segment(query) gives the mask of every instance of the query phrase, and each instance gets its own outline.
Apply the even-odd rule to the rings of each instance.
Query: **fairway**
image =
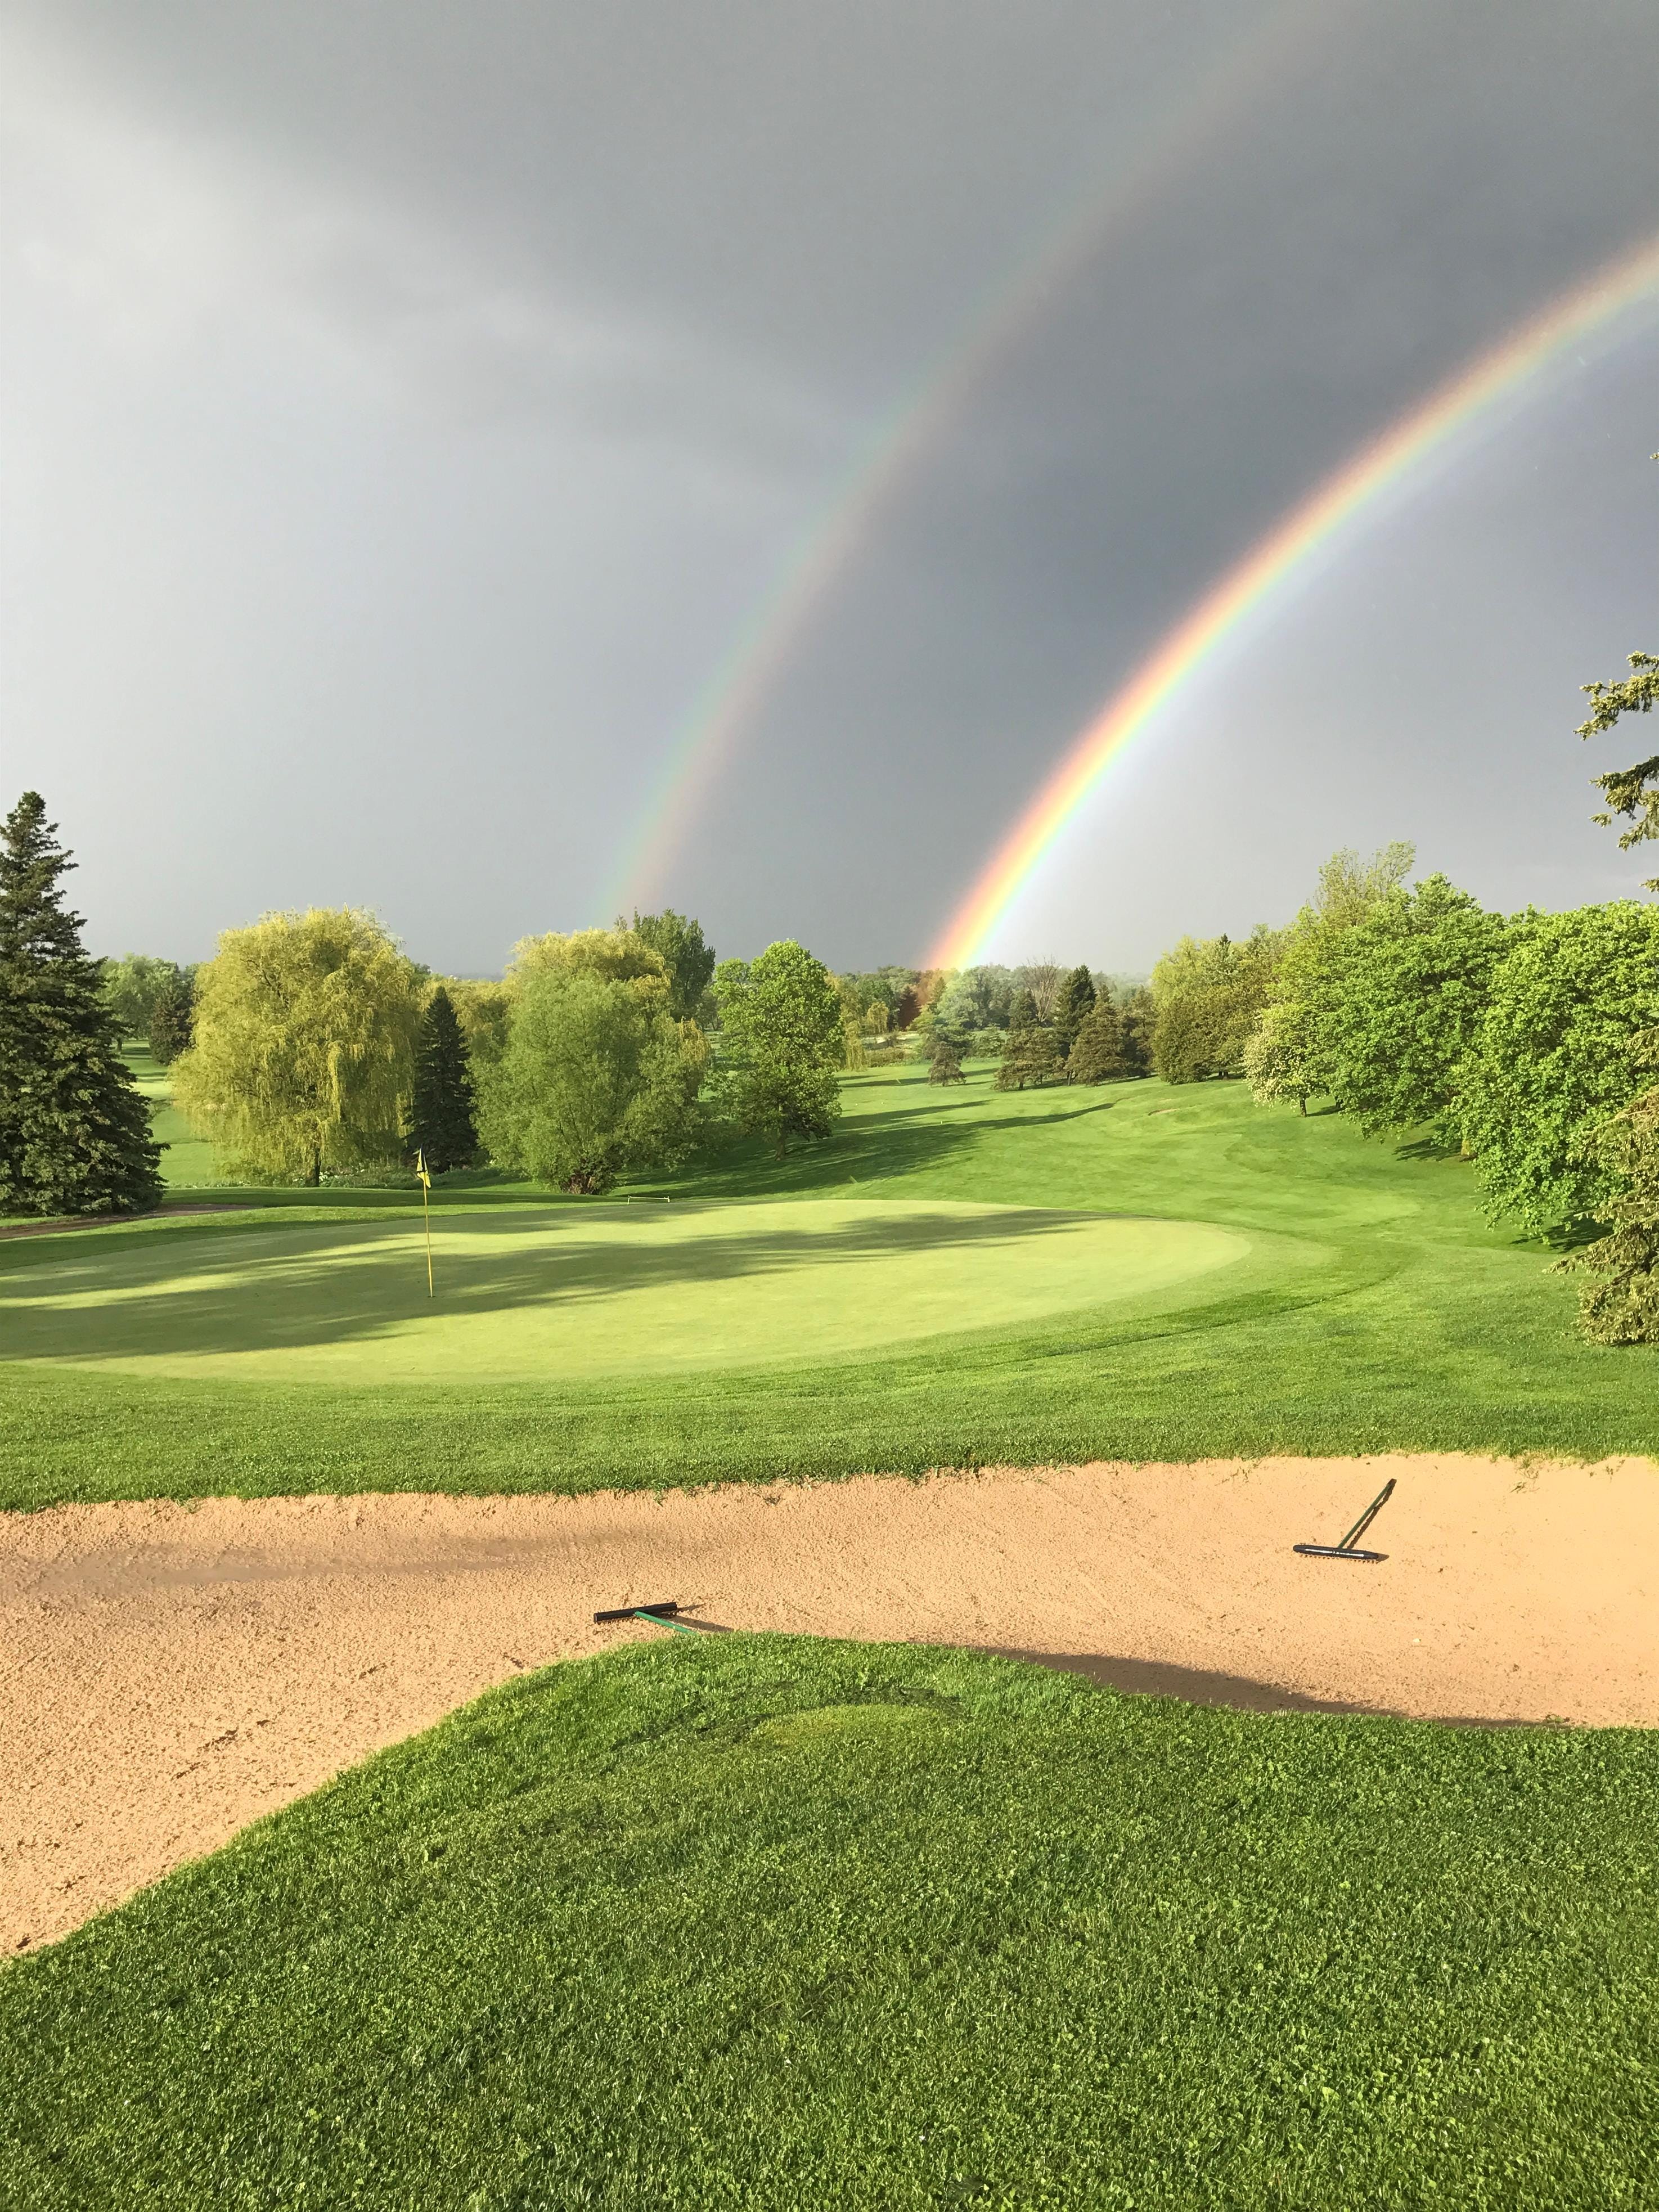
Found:
[[[1220,1226],[1012,1206],[830,1200],[746,1204],[647,1203],[441,1212],[434,1224],[436,1298],[428,1298],[424,1244],[418,1220],[262,1225],[71,1241],[12,1270],[0,1295],[0,1321],[9,1356],[186,1376],[374,1382],[514,1382],[795,1361],[974,1329],[1004,1329],[1067,1311],[1161,1293],[1245,1257],[1251,1239]]]

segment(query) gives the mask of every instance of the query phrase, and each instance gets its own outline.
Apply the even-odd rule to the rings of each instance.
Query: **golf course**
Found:
[[[1650,1726],[1560,1724],[1648,1708],[1643,1572],[1659,1357],[1582,1342],[1550,1249],[1482,1220],[1464,1162],[1425,1143],[1367,1142],[1336,1115],[1258,1108],[1237,1083],[1000,1092],[983,1066],[949,1091],[904,1066],[843,1076],[837,1136],[783,1158],[750,1143],[586,1200],[484,1169],[441,1179],[429,1200],[404,1181],[281,1192],[208,1184],[200,1151],[179,1143],[163,1210],[125,1224],[24,1227],[0,1239],[0,1468],[13,1531],[1,1583],[24,1668],[60,1672],[63,1698],[6,1711],[40,1814],[12,1863],[21,1953],[0,1979],[0,2203],[9,2207],[794,2205],[1636,2207],[1655,2129],[1657,1739]],[[1294,1560],[1291,1537],[1334,1536],[1374,1487],[1379,1453],[1405,1486],[1376,1529],[1397,1569]],[[372,1492],[448,1493],[482,1521],[395,1532]],[[1060,1470],[1041,1492],[891,1480],[994,1465]],[[684,1626],[590,1626],[596,1605],[690,1599]],[[750,1490],[775,1540],[711,1509]],[[1576,1481],[1597,1485],[1595,1518],[1569,1537]],[[514,1499],[592,1524],[514,1522]],[[1595,1545],[1619,1546],[1619,1622]],[[1527,1465],[1554,1467],[1537,1519]]]
[[[757,1145],[587,1200],[483,1172],[445,1178],[431,1203],[432,1296],[417,1188],[241,1192],[181,1182],[173,1202],[213,1210],[0,1239],[0,1499],[12,1507],[111,1498],[343,1490],[573,1491],[1004,1463],[1441,1449],[1598,1455],[1648,1449],[1659,1420],[1659,1359],[1576,1339],[1573,1291],[1543,1244],[1482,1221],[1467,1164],[1425,1145],[1368,1142],[1339,1115],[1256,1108],[1243,1085],[1111,1084],[1094,1091],[998,1092],[984,1068],[952,1092],[907,1066],[842,1078],[844,1116],[835,1143],[777,1159]]]

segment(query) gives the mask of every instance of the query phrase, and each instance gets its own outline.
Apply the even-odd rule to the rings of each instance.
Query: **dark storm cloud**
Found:
[[[1199,591],[1321,474],[1468,355],[1659,218],[1659,149],[1650,125],[1659,17],[1635,4],[1309,6],[701,5],[12,3],[9,444],[21,493],[8,543],[8,781],[40,781],[88,862],[81,887],[102,942],[191,953],[262,905],[346,897],[378,902],[423,957],[486,969],[520,931],[590,920],[695,696],[875,419],[939,357],[1042,240],[1217,74],[1270,50],[1273,63],[1009,349],[905,480],[769,696],[677,858],[668,888],[733,950],[797,933],[847,963],[917,952],[1067,735]],[[1131,966],[1218,893],[1275,914],[1320,839],[1363,841],[1387,785],[1361,775],[1335,811],[1241,704],[1239,747],[1256,763],[1222,823],[1141,816],[1103,900],[1085,870],[1051,918],[1084,952]],[[1517,563],[1516,544],[1590,476],[1610,579],[1652,574],[1651,510],[1606,492],[1644,446],[1638,374],[1604,391],[1633,453],[1585,448],[1580,416],[1553,404],[1503,544],[1447,580],[1468,618],[1556,629],[1564,690],[1628,646],[1616,586],[1603,608],[1562,589],[1571,526]],[[1355,573],[1421,684],[1379,685],[1352,744],[1417,796],[1375,835],[1431,834],[1463,797],[1436,781],[1424,705],[1457,683],[1410,589],[1382,560]],[[1527,713],[1528,762],[1556,739],[1530,659],[1451,713],[1494,772]],[[1566,785],[1547,784],[1502,834],[1542,866]],[[1479,516],[1458,512],[1443,534],[1479,546]]]

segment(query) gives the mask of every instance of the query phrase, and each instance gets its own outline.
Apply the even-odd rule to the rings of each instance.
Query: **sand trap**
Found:
[[[0,1943],[9,1951],[39,1945],[515,1671],[669,1631],[592,1625],[597,1607],[674,1598],[732,1627],[959,1644],[1049,1659],[1120,1686],[1269,1708],[1363,1709],[1452,1718],[1659,1725],[1659,1468],[1634,1459],[1585,1469],[1431,1456],[1180,1468],[1100,1466],[936,1479],[563,1498],[392,1496],[88,1506],[0,1517]],[[1390,1556],[1379,1567],[1302,1559],[1295,1540],[1334,1540],[1391,1473],[1400,1487],[1369,1539]]]

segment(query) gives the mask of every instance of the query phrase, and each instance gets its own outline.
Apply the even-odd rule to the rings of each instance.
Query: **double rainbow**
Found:
[[[1270,531],[1164,637],[1070,748],[985,867],[927,957],[930,968],[961,968],[978,963],[1055,845],[1127,748],[1249,623],[1270,612],[1276,598],[1302,576],[1351,518],[1435,456],[1476,419],[1549,370],[1560,356],[1659,290],[1659,237],[1615,259],[1459,372],[1329,477]]]

